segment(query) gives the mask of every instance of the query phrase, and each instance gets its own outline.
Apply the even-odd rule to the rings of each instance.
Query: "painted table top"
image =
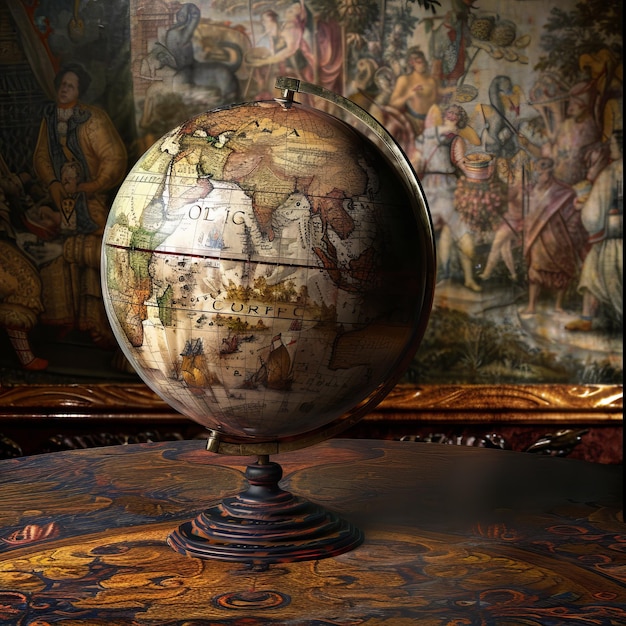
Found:
[[[242,564],[201,560],[177,554],[164,543],[170,532],[221,497],[239,492],[244,486],[243,471],[252,458],[219,456],[206,451],[202,440],[109,447],[20,458],[0,462],[0,625],[170,625],[174,626],[284,624],[340,625],[559,624],[626,624],[626,532],[622,512],[622,468],[507,451],[416,443],[363,440],[331,440],[308,449],[271,457],[284,467],[284,487],[338,513],[365,531],[365,543],[349,553],[321,560],[274,565],[257,572]]]

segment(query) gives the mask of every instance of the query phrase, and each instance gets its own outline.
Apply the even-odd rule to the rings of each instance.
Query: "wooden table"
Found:
[[[218,456],[206,451],[202,440],[135,445],[66,452],[1,461],[0,467],[0,625],[175,625],[179,626],[280,624],[347,625],[551,624],[626,624],[626,530],[622,516],[622,468],[507,451],[418,443],[362,440],[332,440],[311,448],[272,457],[284,468],[286,489],[335,511],[365,531],[365,542],[353,551],[329,559],[274,565],[259,573],[242,564],[194,559],[176,553],[164,543],[169,533],[218,498],[238,492],[244,487],[243,471],[251,459]]]

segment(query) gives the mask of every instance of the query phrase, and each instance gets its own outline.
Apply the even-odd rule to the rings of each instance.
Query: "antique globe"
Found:
[[[208,449],[218,453],[256,456],[246,471],[248,486],[244,492],[217,502],[173,532],[167,541],[175,550],[195,557],[247,562],[262,568],[271,563],[327,557],[352,549],[364,539],[360,530],[334,513],[279,488],[282,470],[269,456],[316,443],[337,434],[371,410],[398,381],[414,355],[426,327],[434,292],[435,254],[430,217],[420,184],[403,152],[381,125],[350,101],[309,83],[282,77],[276,82],[282,93],[275,100],[226,106],[191,118],[158,140],[132,168],[114,200],[103,237],[102,282],[107,315],[123,352],[145,383],[174,409],[208,428]],[[297,92],[340,112],[343,117],[294,100]]]

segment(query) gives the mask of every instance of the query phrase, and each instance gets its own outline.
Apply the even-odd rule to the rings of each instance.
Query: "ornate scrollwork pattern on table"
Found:
[[[625,623],[623,555],[626,551],[623,523],[615,498],[619,471],[615,468],[509,453],[388,442],[375,444],[345,440],[325,442],[313,451],[285,455],[286,484],[303,496],[323,498],[344,514],[360,516],[366,525],[366,542],[356,550],[332,559],[281,564],[259,572],[240,564],[187,558],[170,550],[164,541],[173,526],[196,510],[204,496],[218,497],[241,488],[244,459],[233,458],[225,468],[222,457],[207,453],[198,442],[180,442],[61,453],[42,459],[31,457],[2,462],[5,479],[0,485],[0,623],[51,623],[68,619],[83,623],[183,625],[251,623],[310,623],[339,624],[460,623],[588,624],[595,625]]]

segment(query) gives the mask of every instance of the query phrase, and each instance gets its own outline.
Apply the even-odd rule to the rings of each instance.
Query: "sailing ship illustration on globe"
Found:
[[[434,290],[434,245],[429,213],[417,177],[396,143],[373,118],[336,94],[294,79],[280,78],[283,96],[274,100],[233,105],[198,115],[165,135],[145,153],[123,182],[112,208],[104,234],[102,258],[103,294],[113,329],[124,353],[146,383],[175,409],[209,429],[209,450],[224,453],[253,454],[262,457],[321,441],[351,425],[388,393],[413,357],[425,329]],[[371,136],[333,115],[293,100],[296,92],[318,96],[353,114],[372,132]]]
[[[290,389],[293,378],[291,368],[292,362],[288,351],[282,340],[282,335],[279,334],[273,337],[265,356],[259,355],[260,367],[244,382],[244,386],[248,388],[255,388],[261,385],[269,389],[286,390]]]

